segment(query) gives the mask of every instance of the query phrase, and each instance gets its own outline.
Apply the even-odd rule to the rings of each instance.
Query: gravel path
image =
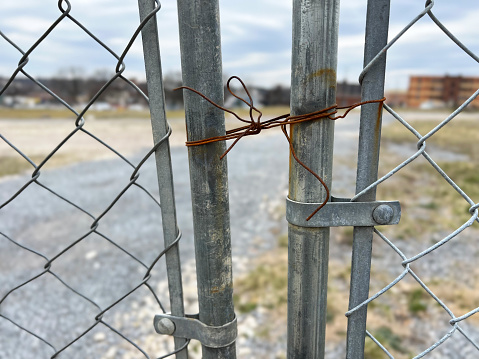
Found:
[[[269,219],[268,209],[283,202],[287,179],[288,153],[286,141],[277,133],[261,138],[243,140],[229,156],[231,220],[235,274],[247,272],[249,259],[276,246],[276,236],[272,230],[278,223]],[[51,258],[73,241],[80,238],[89,231],[93,219],[34,184],[0,211],[0,232],[20,243]],[[92,304],[73,294],[47,273],[11,294],[2,305],[0,313],[45,338],[58,349],[62,347],[94,323],[94,317],[99,311]],[[91,235],[56,260],[51,269],[71,286],[104,308],[128,291],[140,281],[145,271],[139,264],[98,235]],[[111,159],[80,163],[51,170],[43,170],[40,179],[42,183],[95,216],[102,212],[128,182],[132,169],[121,160]],[[100,222],[98,230],[145,263],[150,263],[162,248],[160,210],[145,193],[133,186]],[[185,292],[188,311],[194,312],[196,304],[192,223],[187,152],[183,146],[175,146],[172,150],[179,227],[182,231],[181,252],[185,281]],[[158,309],[151,295],[140,289],[105,315],[105,321],[140,344],[149,354],[158,355],[165,345],[152,330],[151,319]],[[16,246],[1,235],[0,240],[0,296],[4,296],[10,289],[43,271],[45,260]],[[139,351],[100,324],[77,343],[66,350],[63,357],[68,358],[102,357],[127,358],[133,353],[138,357]],[[33,352],[37,358],[51,357],[53,350],[37,339],[18,329],[6,320],[0,320],[1,345],[0,358],[30,358]],[[8,177],[0,181],[0,202],[5,201],[31,178],[27,175]],[[155,163],[150,159],[142,169],[139,182],[153,193],[157,192]],[[164,264],[160,263],[151,284],[158,291],[164,303],[168,303]],[[142,155],[131,156],[132,163],[138,163]]]
[[[243,139],[228,156],[234,276],[248,273],[253,259],[276,247],[278,234],[286,233],[286,222],[282,218],[288,178],[288,145],[280,132]],[[90,327],[99,311],[89,302],[71,293],[52,276],[47,274],[16,291],[1,304],[0,313],[47,339],[58,350]],[[0,232],[28,247],[52,257],[68,244],[88,233],[92,219],[40,187],[32,185],[0,212]],[[143,267],[98,235],[91,235],[53,262],[52,270],[74,288],[105,308],[140,282],[145,272]],[[121,160],[103,159],[42,171],[41,182],[97,217],[128,182],[132,169]],[[152,200],[137,188],[131,188],[100,222],[98,230],[145,263],[151,262],[162,248],[160,211]],[[153,316],[159,309],[151,295],[146,289],[140,289],[104,315],[104,320],[136,343],[152,357],[165,352],[170,342],[160,339],[151,326]],[[197,312],[192,222],[187,152],[183,146],[173,146],[172,151],[178,220],[182,232],[181,251],[187,312]],[[358,115],[354,113],[336,124],[334,182],[333,193],[338,196],[351,196],[354,191],[355,172],[354,168]],[[61,354],[59,358],[141,358],[141,352],[103,325],[99,325]],[[13,287],[42,272],[45,260],[14,245],[0,235],[0,298]],[[45,344],[0,317],[0,358],[50,358],[54,351]],[[248,340],[264,319],[260,312],[240,319],[240,337],[238,351],[240,358],[280,358],[286,342],[261,346],[261,341]],[[6,200],[29,179],[29,174],[0,179],[0,203]],[[168,302],[164,263],[160,263],[154,271],[151,283],[164,303]],[[141,172],[139,182],[153,193],[157,192],[156,172],[153,160],[149,160]],[[340,246],[331,246],[331,258],[349,261],[350,255]],[[447,267],[436,265],[432,256],[430,261],[421,261],[420,269],[442,270]],[[453,258],[466,251],[472,262],[475,253],[456,245],[449,253]],[[396,254],[388,254],[374,260],[382,266],[397,260]],[[447,354],[463,345],[457,340],[439,351]],[[341,348],[329,348],[328,358],[343,357]],[[147,148],[129,157],[133,163],[138,163]],[[427,326],[423,331],[429,332],[432,342],[438,338]],[[415,244],[405,249],[413,252],[422,245]],[[198,356],[192,349],[192,358]]]

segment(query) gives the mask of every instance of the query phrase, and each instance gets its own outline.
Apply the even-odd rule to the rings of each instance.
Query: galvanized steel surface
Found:
[[[325,351],[326,302],[327,290],[329,243],[329,228],[305,228],[289,224],[288,229],[288,333],[287,354],[289,359],[298,358],[323,358]],[[293,31],[291,105],[291,116],[309,113],[331,106],[335,101],[339,8],[339,0],[313,1],[295,0],[293,4]],[[291,126],[291,139],[297,156],[331,187],[334,122],[326,119]],[[319,185],[317,179],[296,162],[290,159],[290,175],[289,198],[295,201],[321,203],[326,195],[323,187]]]
[[[232,321],[221,326],[208,326],[199,320],[199,315],[188,315],[185,317],[177,317],[166,314],[159,314],[154,317],[155,330],[160,334],[173,335],[176,337],[192,339],[198,340],[203,345],[209,348],[216,349],[227,347],[229,347],[235,343],[238,335],[237,324],[237,318],[235,317]]]
[[[313,228],[324,227],[358,226],[363,227],[381,225],[389,225],[398,224],[400,219],[401,211],[400,203],[396,201],[389,202],[385,201],[375,202],[351,202],[347,199],[340,201],[336,198],[332,198],[332,201],[327,203],[319,212],[308,221],[307,216],[318,207],[319,203],[309,203],[297,202],[287,198],[286,203],[286,218],[289,223],[296,226]]]
[[[199,316],[200,321],[209,326],[222,326],[234,320],[231,244],[227,166],[226,159],[219,159],[226,149],[224,141],[201,146],[188,148],[192,199],[198,288]],[[218,1],[178,0],[178,7],[183,84],[207,94],[216,103],[223,105],[223,90],[221,45]],[[195,94],[184,91],[187,137],[189,141],[224,135],[225,131],[224,116],[223,112]],[[234,343],[224,348],[202,347],[204,358],[236,358]]]
[[[143,49],[147,82],[153,135],[155,144],[170,130],[167,122],[165,108],[165,101],[159,44],[158,29],[155,17],[153,21],[148,22],[142,30]],[[177,223],[171,156],[169,143],[165,142],[155,153],[157,169],[163,229],[164,244],[167,248],[173,243],[180,233]],[[171,314],[178,316],[184,316],[185,312],[184,307],[179,248],[175,246],[165,254],[169,287]],[[141,21],[154,9],[154,0],[138,0]],[[175,338],[175,351],[185,346],[186,340],[179,338]],[[175,354],[177,359],[188,359],[187,348]]]
[[[380,143],[382,120],[382,104],[366,104],[361,109],[357,171],[356,193],[359,193],[377,179],[379,160]],[[349,307],[350,309],[368,298],[370,277],[373,236],[373,227],[354,227],[353,239]],[[382,0],[380,1],[368,1],[366,25],[366,33],[364,61],[365,68],[375,56],[380,53],[382,48],[386,45],[388,36],[390,0]],[[365,306],[348,317],[347,344],[347,351],[346,358],[351,359],[363,358],[366,332],[367,307]],[[384,52],[368,70],[361,79],[362,101],[383,97],[386,62],[386,53]],[[367,202],[376,200],[376,187],[361,196],[356,196],[355,201]]]

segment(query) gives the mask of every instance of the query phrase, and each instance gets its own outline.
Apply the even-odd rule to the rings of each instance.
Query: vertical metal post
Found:
[[[223,141],[199,146],[188,147],[193,212],[199,310],[199,320],[207,325],[221,326],[232,321],[235,317],[233,304],[231,242],[226,158],[220,161],[220,157],[227,148]],[[183,84],[202,92],[218,104],[223,104],[224,94],[222,79],[221,45],[218,0],[178,0],[178,10]],[[188,91],[184,91],[187,135],[189,142],[225,134],[224,113],[197,95]],[[203,346],[203,359],[221,358],[236,358],[235,343],[227,347],[214,349]]]
[[[329,247],[329,228],[305,228],[289,224],[288,231],[289,242],[288,297],[288,358],[323,358],[325,350],[326,307]],[[291,114],[296,115],[309,113],[335,104],[339,9],[339,0],[293,0],[293,26]],[[291,136],[296,153],[301,160],[324,179],[331,188],[334,123],[329,118],[291,126]],[[315,178],[291,158],[289,194],[290,199],[302,202],[323,202],[326,192]]]
[[[168,126],[166,116],[160,52],[156,16],[153,16],[142,29],[142,37],[151,119],[152,129],[155,145],[168,133]],[[175,241],[179,232],[177,223],[172,170],[169,141],[165,141],[155,152],[161,209],[165,248]],[[174,316],[184,316],[184,309],[180,259],[178,246],[173,246],[165,255],[166,259],[171,311]],[[141,21],[153,10],[155,5],[154,0],[138,0],[140,16]],[[184,338],[174,338],[175,349],[178,349],[187,342]],[[175,354],[177,359],[188,359],[187,348]]]
[[[382,106],[377,103],[363,105],[361,111],[356,193],[358,193],[377,180],[382,116]],[[373,231],[373,227],[355,227],[353,243],[349,309],[353,308],[367,299],[369,294],[369,288]],[[364,67],[387,45],[389,21],[390,0],[369,0],[367,10]],[[363,307],[349,316],[347,334],[347,359],[353,359],[364,358],[364,353],[367,313],[367,307]],[[386,52],[372,66],[369,70],[362,75],[362,101],[381,99],[384,95],[384,86],[386,62]],[[375,188],[356,199],[363,202],[376,201],[376,190]]]

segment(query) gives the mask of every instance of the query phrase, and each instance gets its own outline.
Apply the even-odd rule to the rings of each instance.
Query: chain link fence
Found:
[[[157,43],[155,26],[146,38],[144,30],[160,9],[160,3],[140,1],[141,22],[122,53],[116,53],[75,18],[75,3],[61,0],[58,4],[59,16],[30,48],[21,48],[0,28],[3,45],[18,50],[18,66],[0,91],[3,96],[21,76],[28,79],[72,113],[71,129],[45,157],[34,159],[0,129],[0,137],[8,155],[31,166],[31,176],[15,179],[0,195],[2,273],[7,273],[0,285],[0,328],[1,336],[0,357],[16,358],[39,357],[163,358],[178,353],[178,358],[185,354],[189,341],[176,337],[175,343],[159,339],[152,326],[153,314],[170,311],[177,316],[184,316],[178,246],[181,235],[176,223],[168,141],[171,131],[165,120],[161,84],[149,82],[149,87],[160,86],[150,96],[156,96],[151,111],[155,144],[140,157],[131,159],[89,129],[88,111],[115,82],[123,82],[148,102],[148,97],[134,82],[124,76],[126,65],[124,60],[142,30],[149,81],[161,75],[161,68],[152,69],[160,60],[150,42]],[[383,107],[396,121],[394,126],[407,129],[404,142],[415,140],[416,148],[404,158],[410,148],[398,146],[393,152],[388,144],[379,164],[381,176],[359,185],[352,201],[362,201],[377,190],[379,198],[411,196],[408,178],[428,187],[430,182],[411,177],[402,178],[401,174],[408,170],[440,179],[435,182],[441,192],[429,196],[445,198],[423,204],[403,198],[403,220],[409,231],[392,227],[371,229],[371,241],[382,250],[381,256],[388,261],[387,268],[378,268],[389,275],[400,271],[396,278],[377,291],[377,284],[385,281],[376,277],[374,257],[355,230],[351,284],[348,336],[346,354],[347,358],[381,357],[364,342],[365,335],[389,358],[436,356],[452,358],[475,357],[478,349],[479,331],[472,318],[479,310],[473,290],[475,283],[461,278],[474,273],[475,243],[479,206],[470,192],[471,184],[464,188],[462,179],[455,180],[447,173],[453,171],[456,177],[470,173],[452,170],[436,147],[426,148],[426,144],[445,137],[443,148],[453,136],[443,136],[453,123],[458,123],[470,104],[479,94],[479,89],[443,120],[434,120],[433,128],[426,129],[408,113],[389,107],[387,99]],[[27,64],[35,55],[35,51],[61,23],[70,21],[117,61],[114,73],[80,111],[28,72]],[[363,88],[363,101],[378,100],[383,96],[387,52],[407,33],[414,33],[417,21],[428,18],[466,54],[479,63],[479,58],[453,35],[433,14],[434,1],[428,0],[425,9],[388,43],[389,0],[369,1],[366,46],[365,66],[360,78]],[[114,165],[120,167],[121,178],[101,177],[95,173],[106,163],[66,167],[54,173],[74,178],[74,184],[51,176],[49,171],[43,171],[72,141],[85,136],[118,159]],[[415,314],[412,319],[391,315],[393,333],[369,328],[366,310],[402,304],[401,288],[413,288],[413,281],[418,289],[408,291],[410,310]],[[431,234],[420,226],[433,226],[419,218],[423,213],[414,209],[422,205],[434,210],[436,221],[445,222],[444,216],[462,218],[467,215],[463,223],[446,233],[443,226],[430,238],[417,240],[424,233]],[[111,201],[99,207],[91,204],[95,194],[83,189],[115,180],[108,192]],[[408,333],[410,348],[403,348],[394,338],[394,330],[400,326]],[[469,273],[453,274],[450,269],[451,263],[461,263],[461,258],[469,262]],[[160,196],[149,184],[156,175],[150,158],[156,156]],[[18,223],[19,212],[27,212],[29,225],[35,223],[35,232],[22,230],[27,223]],[[54,226],[43,224],[38,213],[49,210],[56,221]],[[373,177],[377,163],[363,162],[368,155],[360,152],[359,161]],[[462,293],[453,286],[463,280],[472,291]],[[362,116],[376,116],[376,104],[365,108]],[[455,199],[449,203],[450,192],[462,199],[462,208]],[[129,225],[128,233],[139,233],[134,240],[122,234]],[[474,149],[465,161],[474,166]],[[146,306],[152,310],[138,315],[140,306]],[[164,233],[164,245],[159,244],[159,231]],[[124,212],[131,221],[126,224],[119,210]],[[404,245],[404,237],[417,243]],[[190,73],[191,82],[202,81]],[[149,180],[143,183],[140,175],[145,173]],[[376,293],[369,296],[369,285]],[[458,300],[463,296],[470,296],[469,300]],[[140,212],[147,212],[147,218],[141,217]],[[167,255],[168,266],[161,258]],[[158,223],[153,228],[147,221]],[[414,167],[422,159],[422,166]],[[369,133],[363,128],[363,137]],[[215,155],[223,152],[221,146]],[[427,305],[431,301],[438,306]]]
[[[160,283],[166,278],[165,268],[157,264],[166,253],[178,253],[177,246],[181,236],[174,220],[163,220],[164,237],[174,237],[163,249],[159,240],[161,229],[160,225],[151,229],[150,221],[161,224],[161,209],[174,214],[174,202],[161,205],[157,190],[139,180],[141,174],[152,170],[151,165],[145,171],[145,163],[156,151],[160,185],[167,197],[172,196],[171,169],[162,158],[169,162],[168,139],[172,131],[165,123],[156,124],[155,145],[140,158],[129,159],[89,129],[86,113],[113,84],[120,82],[129,87],[148,103],[148,97],[136,84],[125,76],[126,65],[124,61],[134,42],[160,9],[160,3],[140,2],[139,7],[142,20],[121,53],[117,53],[75,18],[75,2],[59,0],[58,5],[58,17],[30,48],[23,49],[5,33],[0,31],[3,42],[2,47],[10,46],[18,51],[18,66],[0,90],[0,96],[7,94],[12,86],[25,77],[71,113],[70,131],[44,158],[34,159],[3,132],[0,136],[5,145],[2,149],[4,159],[12,158],[14,163],[24,161],[32,168],[31,177],[23,182],[23,177],[2,190],[0,208],[2,219],[1,239],[2,263],[2,277],[0,307],[1,333],[0,357],[19,358],[35,357],[68,358],[103,357],[127,357],[164,358],[184,349],[189,342],[184,341],[174,349],[164,341],[152,347],[151,341],[144,341],[149,332],[153,332],[152,319],[155,312],[166,312],[164,302],[168,300],[168,288]],[[63,93],[56,93],[30,73],[27,66],[39,46],[50,40],[53,32],[64,22],[72,23],[117,62],[113,73],[80,111],[63,99]],[[106,163],[83,166],[68,166],[67,170],[43,173],[44,169],[71,143],[86,136],[98,145],[96,151],[110,152],[108,156],[119,159],[109,163],[122,178],[106,178],[100,167]],[[106,190],[111,201],[100,206],[94,204],[95,182],[99,185],[102,180],[113,184]],[[151,218],[139,216],[125,227],[117,219],[133,216],[140,210],[151,211]],[[129,314],[131,306],[137,309],[143,305],[154,309],[147,314]],[[48,213],[54,223],[43,223],[38,212]],[[182,293],[177,291],[175,301],[182,300]],[[123,217],[117,215],[118,208],[125,212]],[[32,232],[25,230],[33,224],[36,229]],[[140,334],[132,329],[141,325]],[[27,219],[27,223],[20,223],[18,218]],[[170,267],[178,264],[170,259]],[[145,247],[135,245],[133,239]],[[149,236],[146,241],[138,236]],[[177,266],[175,275],[181,275]],[[161,135],[161,124],[165,133]]]
[[[394,228],[374,229],[375,240],[382,241],[387,245],[380,248],[386,252],[380,254],[390,261],[388,272],[396,264],[403,267],[400,274],[386,286],[366,299],[357,300],[353,295],[360,295],[351,291],[350,309],[345,315],[351,319],[367,307],[373,308],[389,302],[381,302],[380,296],[396,296],[392,303],[399,306],[405,295],[394,288],[399,282],[406,285],[400,288],[418,288],[408,290],[410,319],[396,318],[390,326],[391,330],[401,332],[399,326],[404,325],[408,334],[401,335],[416,338],[411,343],[415,351],[422,347],[419,352],[413,353],[412,348],[401,348],[387,335],[378,331],[378,337],[366,330],[367,335],[389,358],[393,358],[392,351],[399,357],[408,356],[421,359],[429,354],[436,358],[464,358],[477,356],[479,333],[470,318],[479,311],[476,301],[472,300],[466,304],[458,304],[466,289],[456,290],[455,285],[462,282],[469,273],[458,274],[453,263],[463,263],[467,269],[474,259],[460,250],[475,251],[473,242],[461,247],[460,241],[467,242],[478,235],[473,225],[478,223],[478,203],[458,183],[464,183],[465,172],[454,171],[456,182],[448,175],[448,168],[452,170],[461,164],[448,162],[447,149],[457,152],[453,133],[459,128],[453,126],[453,122],[470,129],[472,138],[463,137],[463,141],[474,141],[474,132],[477,128],[461,116],[479,94],[479,90],[467,93],[467,100],[443,120],[433,113],[426,115],[435,120],[425,121],[427,125],[416,119],[417,111],[401,114],[401,110],[391,108],[386,100],[384,108],[398,123],[388,125],[400,132],[399,126],[405,128],[401,143],[412,143],[416,137],[416,150],[412,151],[407,147],[399,147],[391,151],[388,147],[380,162],[389,168],[379,179],[361,188],[352,201],[356,201],[369,192],[378,190],[382,196],[391,196],[391,192],[404,204],[403,215],[410,230],[404,237],[404,229],[398,230]],[[370,88],[383,86],[386,62],[386,54],[406,34],[415,34],[415,24],[423,18],[431,21],[463,52],[479,63],[479,58],[453,34],[433,13],[435,2],[428,0],[423,11],[416,16],[396,35],[386,45],[390,1],[368,2],[368,24],[371,31],[366,33],[366,57],[364,69],[360,76],[365,101],[375,91]],[[455,223],[466,215],[467,220],[454,230],[449,232],[435,228],[434,221],[424,221],[419,207],[425,207],[418,201],[414,200],[415,184],[423,200],[428,196],[428,187],[437,173],[440,177],[435,182],[437,192],[431,195],[436,198],[438,205],[429,205],[435,212],[434,218],[439,222],[446,222],[452,214],[445,214],[444,208],[455,206],[462,207],[450,210],[456,217]],[[353,344],[351,338],[361,334],[348,332],[350,343],[348,354],[350,358],[359,357],[364,350],[357,342]],[[425,181],[407,182],[406,178],[414,171],[421,171]],[[351,278],[361,284],[369,283],[369,273],[363,273]],[[352,271],[358,270],[359,261],[371,261],[370,252],[368,258],[363,258],[353,263]],[[466,157],[466,161],[474,167],[475,155]],[[408,173],[400,182],[394,182],[401,176],[400,171]],[[434,145],[426,152],[426,140]],[[373,275],[371,279],[371,287],[378,278]],[[404,240],[417,242],[413,244],[404,245]],[[409,281],[411,277],[420,286],[415,286]],[[431,301],[437,304],[437,308],[430,309]],[[463,202],[449,200],[460,196]],[[439,145],[444,151],[438,150],[437,138],[441,138]],[[398,140],[387,136],[385,142]],[[461,162],[461,157],[453,157],[453,161]],[[368,53],[368,41],[371,45]],[[394,161],[401,161],[397,166]],[[441,299],[446,294],[448,299]],[[388,252],[397,256],[389,256]]]

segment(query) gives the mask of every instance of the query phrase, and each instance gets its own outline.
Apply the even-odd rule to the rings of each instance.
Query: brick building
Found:
[[[408,106],[413,108],[426,107],[457,107],[469,98],[479,87],[479,77],[445,76],[411,76],[410,79],[407,100]],[[471,108],[479,109],[479,98],[477,98],[468,106]]]
[[[336,94],[336,99],[337,105],[341,107],[350,105],[361,101],[361,87],[359,84],[355,84],[347,83],[345,80],[337,83]]]

